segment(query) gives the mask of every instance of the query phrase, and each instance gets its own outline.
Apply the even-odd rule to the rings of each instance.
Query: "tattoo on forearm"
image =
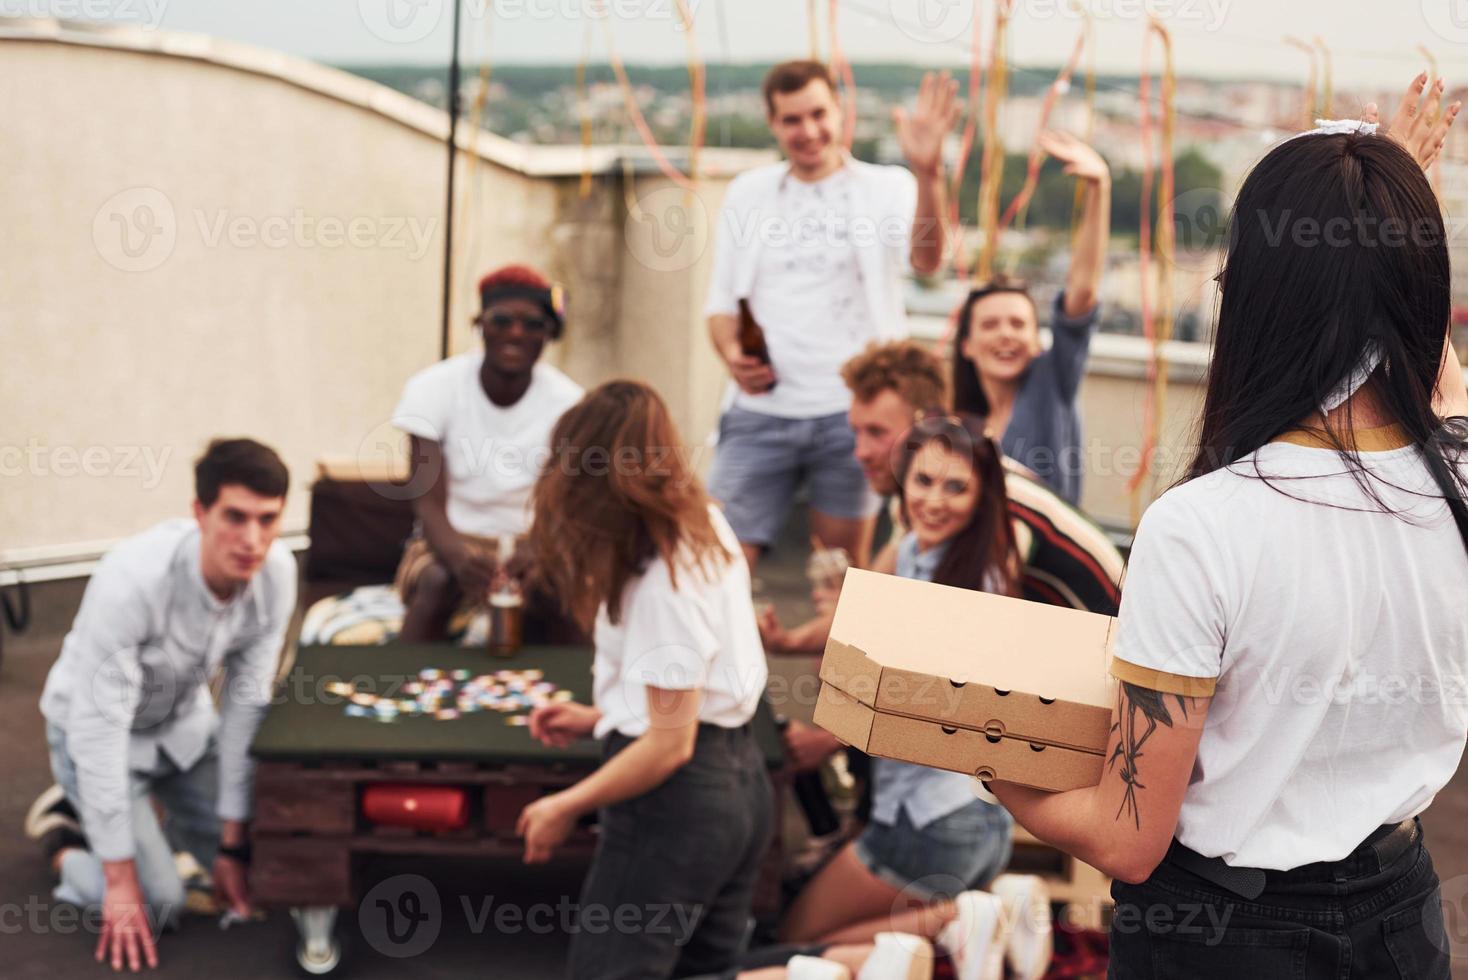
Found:
[[[1116,718],[1111,730],[1121,737],[1107,764],[1109,770],[1121,763],[1119,774],[1126,788],[1116,818],[1119,822],[1124,814],[1133,817],[1136,828],[1140,830],[1140,812],[1136,793],[1146,787],[1140,780],[1138,763],[1142,757],[1144,745],[1160,725],[1174,726],[1167,702],[1169,697],[1175,700],[1184,720],[1189,712],[1186,701],[1182,695],[1168,695],[1123,682],[1119,685]]]

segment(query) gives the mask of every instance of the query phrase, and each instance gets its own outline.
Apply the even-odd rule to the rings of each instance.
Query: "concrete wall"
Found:
[[[444,114],[360,78],[271,53],[205,38],[0,20],[0,97],[6,106],[6,178],[0,185],[7,246],[0,268],[0,420],[0,564],[83,556],[164,517],[188,513],[194,457],[215,434],[250,434],[281,450],[295,477],[285,526],[302,530],[314,461],[328,455],[377,462],[393,454],[401,438],[387,423],[405,378],[439,358],[443,244]],[[707,248],[684,249],[670,260],[642,242],[652,228],[628,222],[619,150],[520,147],[484,134],[460,157],[451,346],[455,353],[478,343],[468,321],[477,303],[472,284],[485,269],[510,261],[530,262],[566,284],[571,304],[567,336],[549,355],[585,385],[627,372],[658,385],[697,443],[712,423],[715,367],[696,314],[707,275]],[[648,199],[648,216],[668,223],[666,180],[632,174],[632,197]],[[701,199],[689,205],[702,239],[728,176],[702,181]],[[728,153],[711,157],[725,176],[765,155]],[[579,192],[583,168],[595,174],[589,196]]]

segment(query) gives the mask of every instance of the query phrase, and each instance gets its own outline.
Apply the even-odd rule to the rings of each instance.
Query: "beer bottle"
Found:
[[[738,343],[744,356],[756,358],[763,365],[771,365],[771,360],[764,332],[753,316],[747,299],[742,297],[738,300],[739,314],[739,322]],[[767,390],[772,390],[774,386],[772,382]]]

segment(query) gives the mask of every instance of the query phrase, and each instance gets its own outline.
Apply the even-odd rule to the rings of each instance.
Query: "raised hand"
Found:
[[[1089,181],[1098,182],[1109,178],[1110,173],[1107,163],[1093,148],[1073,135],[1057,131],[1045,131],[1038,136],[1038,145],[1043,151],[1063,164],[1065,174]]]
[[[1424,170],[1431,166],[1444,147],[1447,131],[1457,117],[1462,105],[1461,101],[1456,101],[1447,107],[1447,111],[1440,111],[1445,85],[1441,78],[1427,91],[1428,73],[1424,71],[1411,81],[1389,123],[1381,124],[1377,103],[1368,103],[1363,113],[1363,121],[1379,124],[1378,133],[1392,137],[1411,153]]]
[[[915,107],[911,113],[901,106],[894,108],[893,118],[902,152],[912,169],[919,174],[934,175],[941,170],[943,141],[954,126],[961,110],[957,98],[958,83],[945,71],[940,75],[928,71],[922,79]]]

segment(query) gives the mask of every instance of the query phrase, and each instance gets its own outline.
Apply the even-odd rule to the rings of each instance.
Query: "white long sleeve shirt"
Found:
[[[217,730],[220,779],[217,814],[223,820],[247,820],[252,809],[250,745],[268,706],[279,658],[296,599],[296,564],[288,549],[277,541],[261,569],[234,598],[220,602],[207,587],[201,571],[200,532],[195,521],[170,519],[117,545],[102,559],[88,584],[78,614],[46,681],[40,707],[47,720],[65,730],[68,751],[77,767],[82,824],[95,854],[104,861],[134,857],[129,772],[147,772],[157,765],[159,752],[185,771],[200,761]],[[222,665],[226,677],[217,714],[210,694],[209,680]]]

